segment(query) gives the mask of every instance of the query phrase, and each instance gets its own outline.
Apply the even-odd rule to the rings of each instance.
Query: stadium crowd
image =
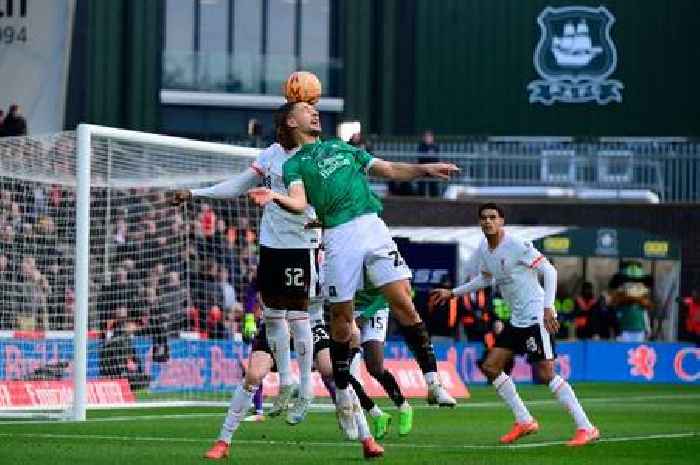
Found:
[[[194,203],[186,212],[167,205],[164,192],[144,189],[113,190],[93,189],[91,224],[90,294],[89,321],[90,329],[106,336],[122,330],[138,335],[170,334],[176,331],[195,331],[212,338],[238,331],[238,322],[244,306],[255,312],[256,235],[247,218],[236,216],[235,209],[222,202]],[[0,177],[0,329],[32,331],[71,329],[75,296],[73,279],[74,193],[65,187]]]
[[[123,190],[94,189],[91,225],[91,295],[99,297],[90,301],[90,329],[108,337],[120,331],[156,337],[190,330],[210,338],[221,338],[238,332],[243,312],[258,312],[255,285],[257,254],[256,219],[238,215],[240,211],[257,215],[257,209],[235,208],[228,202],[193,202],[185,212],[168,205],[163,192],[140,188]],[[71,329],[75,297],[73,279],[74,198],[72,190],[63,187],[0,177],[0,328],[26,331]],[[487,290],[460,297],[438,307],[432,307],[418,297],[416,302],[435,340],[468,340],[490,344],[510,312],[498,294]],[[624,324],[639,318],[626,318],[628,308],[613,299],[607,290],[596,296],[590,283],[584,283],[578,295],[569,296],[559,291],[556,302],[561,328],[558,337],[564,339],[614,339],[627,329]],[[697,318],[696,312],[688,312],[688,318]],[[682,302],[691,308],[693,299]],[[690,322],[683,327],[696,328]]]
[[[20,105],[15,104],[10,105],[6,114],[4,110],[0,109],[0,137],[6,137],[23,136],[27,134],[27,122],[21,111]]]

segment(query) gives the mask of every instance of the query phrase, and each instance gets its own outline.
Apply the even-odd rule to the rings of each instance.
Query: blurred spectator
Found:
[[[576,338],[580,339],[601,338],[602,328],[604,327],[603,320],[606,315],[604,299],[595,295],[592,282],[583,282],[580,295],[575,298],[574,305],[574,310],[573,314]],[[609,335],[603,337],[608,339]]]
[[[11,224],[6,224],[3,226],[1,226],[0,233],[0,248],[4,253],[8,254],[8,260],[12,262],[12,258],[18,254],[19,254],[20,248],[15,238],[16,234],[14,229]],[[15,263],[13,268],[17,269]],[[11,267],[13,264],[11,263]]]
[[[427,320],[426,324],[433,343],[454,343],[457,337],[459,305],[457,297],[437,305],[429,301]],[[453,289],[453,284],[447,275],[441,281],[438,288],[445,289]]]
[[[439,146],[435,143],[433,130],[426,130],[423,134],[422,139],[418,146],[417,150],[419,155],[417,159],[418,163],[434,163],[439,161]],[[443,188],[442,183],[427,181],[417,181],[417,195],[431,197],[441,197]]]
[[[16,309],[14,304],[17,300],[17,284],[14,278],[15,274],[11,267],[8,255],[0,254],[0,330],[14,329],[16,326]]]
[[[27,123],[25,117],[22,115],[20,105],[14,104],[9,107],[7,116],[4,119],[2,127],[2,136],[8,137],[19,136],[23,136],[27,134]]]
[[[180,277],[178,271],[169,271],[167,281],[160,289],[160,299],[162,314],[168,320],[171,329],[176,330],[186,329],[182,316],[186,305],[186,290],[182,288]]]
[[[18,317],[20,330],[34,331],[40,329],[48,329],[49,314],[48,313],[48,297],[50,293],[50,288],[46,279],[36,267],[35,257],[25,256],[22,261],[21,286],[21,304]]]
[[[560,328],[556,337],[562,339],[572,339],[574,332],[574,326],[573,322],[574,314],[574,301],[564,287],[565,286],[559,285],[556,292],[556,296],[554,304],[558,319],[560,324]]]
[[[5,111],[1,109],[0,110],[0,137],[2,137],[4,128]]]
[[[131,339],[131,335],[128,329],[127,308],[121,308],[110,329],[104,333],[103,345],[100,350],[100,375],[112,379],[127,378],[132,389],[142,389],[148,384],[148,377],[144,373],[142,361],[137,354]]]
[[[465,295],[458,299],[459,312],[461,316],[462,329],[467,340],[471,342],[483,342],[488,349],[495,343],[493,328],[496,318],[490,306],[491,298],[490,299],[491,288],[489,287]]]
[[[690,297],[683,298],[682,303],[685,308],[685,312],[684,328],[688,335],[691,341],[700,347],[700,292],[697,290],[693,290]]]
[[[145,290],[145,296],[144,301],[146,310],[143,317],[145,321],[144,323],[145,334],[150,335],[152,339],[152,353],[153,361],[158,362],[166,362],[169,358],[169,353],[168,338],[170,322],[170,316],[166,307],[161,302],[155,287],[147,287]]]
[[[190,282],[193,308],[190,313],[191,324],[195,331],[201,331],[208,330],[210,321],[216,323],[219,321],[216,317],[216,313],[221,313],[221,324],[223,324],[223,313],[220,311],[223,304],[223,293],[219,284],[218,265],[216,260],[210,259],[199,263],[199,271]]]
[[[128,318],[131,307],[136,304],[137,298],[137,291],[132,280],[130,280],[127,269],[123,267],[119,267],[111,278],[112,282],[104,286],[100,294],[101,300],[98,304],[98,318],[103,324],[103,330],[110,324],[108,322],[115,319],[117,314],[123,311]]]
[[[217,304],[216,306],[211,307],[207,313],[207,318],[206,322],[207,326],[207,337],[210,339],[222,339],[226,337],[225,315],[221,308]]]
[[[226,267],[220,267],[219,272],[219,283],[223,297],[223,306],[224,310],[227,315],[235,310],[236,306],[240,305],[237,300],[234,286],[231,283],[229,277],[229,273]]]
[[[210,238],[214,235],[216,228],[216,215],[214,211],[209,204],[203,204],[202,209],[198,218],[199,222],[201,226],[201,231],[202,235],[206,238]]]
[[[197,330],[211,332],[210,337],[228,337],[240,312],[236,297],[244,294],[255,277],[257,264],[256,231],[247,217],[239,216],[240,211],[222,202],[213,202],[198,209],[202,214],[186,217],[182,212],[165,205],[162,191],[146,188],[112,189],[108,208],[106,191],[95,188],[91,233],[109,240],[106,245],[97,241],[91,245],[91,293],[99,297],[90,305],[89,326],[111,336],[120,326],[127,333],[153,336],[154,358],[168,359],[167,334],[186,328],[186,310],[189,302],[202,308],[197,315]],[[72,188],[7,178],[0,175],[0,329],[72,329],[75,302],[73,276],[73,255],[75,196]]]

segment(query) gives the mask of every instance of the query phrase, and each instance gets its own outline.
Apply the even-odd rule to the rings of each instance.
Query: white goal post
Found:
[[[91,397],[103,397],[99,405],[111,406],[108,391],[123,388],[132,400],[123,406],[225,401],[229,397],[232,378],[220,368],[236,366],[242,360],[234,341],[247,287],[254,283],[257,227],[260,211],[245,198],[216,201],[194,201],[183,207],[169,206],[165,194],[168,190],[214,184],[249,167],[260,149],[205,142],[81,123],[76,131],[37,137],[0,139],[0,267],[0,306],[0,348],[16,356],[17,363],[0,370],[0,413],[60,411],[58,417],[84,421]],[[33,402],[17,405],[13,395],[26,395]],[[120,384],[102,385],[91,381],[112,379]],[[201,365],[204,381],[192,369]],[[72,362],[63,359],[72,352]]]

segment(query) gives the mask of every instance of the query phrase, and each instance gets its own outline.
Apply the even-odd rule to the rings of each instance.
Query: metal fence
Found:
[[[670,203],[700,201],[700,145],[674,138],[592,142],[586,143],[573,142],[570,138],[561,137],[542,140],[523,138],[515,140],[494,138],[478,142],[440,142],[438,154],[418,153],[416,141],[386,140],[374,140],[370,150],[379,157],[395,161],[419,162],[426,157],[454,163],[461,168],[461,174],[453,179],[451,184],[471,188],[471,193],[486,188],[519,188],[523,189],[501,189],[516,195],[538,195],[536,188],[558,188],[578,192],[586,191],[589,198],[607,199],[623,198],[629,193],[628,199]]]

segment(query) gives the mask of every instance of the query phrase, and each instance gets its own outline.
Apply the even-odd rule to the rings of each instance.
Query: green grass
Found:
[[[520,386],[521,395],[540,424],[540,433],[520,440],[514,448],[497,445],[497,438],[511,426],[512,416],[490,387],[472,387],[472,398],[453,410],[429,408],[418,398],[412,402],[415,407],[414,430],[408,437],[399,438],[394,428],[382,442],[386,450],[385,457],[377,462],[384,464],[518,464],[596,464],[696,464],[700,455],[700,386],[589,384],[579,383],[575,388],[591,419],[601,430],[603,441],[590,446],[573,449],[562,445],[573,433],[574,427],[570,418],[544,386]],[[216,437],[225,412],[222,408],[179,408],[167,409],[96,410],[89,412],[89,421],[82,423],[56,422],[52,423],[0,422],[0,464],[20,464],[51,465],[71,464],[206,464],[201,457]],[[311,412],[303,424],[289,428],[281,418],[255,424],[244,423],[235,436],[232,454],[227,463],[272,465],[358,463],[363,461],[359,444],[344,441],[338,431],[335,418],[330,410]]]

